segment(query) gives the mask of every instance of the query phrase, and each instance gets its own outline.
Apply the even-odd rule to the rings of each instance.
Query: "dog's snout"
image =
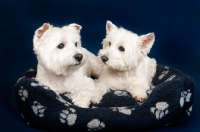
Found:
[[[102,56],[101,57],[102,61],[104,62],[108,61],[108,57],[104,55]]]
[[[74,58],[78,61],[80,62],[82,60],[83,56],[82,54],[78,54],[74,55]]]

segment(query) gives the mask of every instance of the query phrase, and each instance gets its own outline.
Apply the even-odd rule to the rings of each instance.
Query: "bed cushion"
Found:
[[[37,67],[34,67],[27,71],[17,82],[15,86],[15,99],[22,116],[26,124],[36,128],[48,131],[86,131],[103,130],[101,131],[116,130],[146,130],[161,127],[167,127],[184,123],[187,121],[191,113],[194,99],[194,82],[191,78],[179,70],[166,66],[157,66],[157,70],[152,82],[154,86],[149,90],[147,92],[148,96],[147,100],[143,103],[136,102],[127,91],[119,90],[111,91],[104,95],[103,98],[99,104],[95,104],[91,103],[90,108],[81,108],[74,105],[71,101],[69,92],[58,95],[47,86],[45,86],[36,81],[35,78],[37,71]]]

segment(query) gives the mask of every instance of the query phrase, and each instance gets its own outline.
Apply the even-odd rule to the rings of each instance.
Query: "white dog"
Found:
[[[38,60],[36,80],[45,85],[49,87],[58,94],[69,92],[71,93],[71,98],[75,105],[85,108],[89,106],[91,98],[94,93],[95,89],[95,85],[93,80],[91,79],[91,75],[98,76],[99,72],[99,65],[97,62],[97,57],[85,49],[81,47],[81,42],[80,31],[82,27],[77,24],[71,24],[67,26],[63,26],[62,28],[54,27],[48,23],[44,23],[40,28],[35,31],[34,40],[33,38],[34,46],[34,51],[36,55]]]
[[[145,35],[138,36],[138,35],[122,28],[117,28],[111,21],[107,21],[106,27],[107,33],[106,38],[102,41],[103,49],[100,50],[98,55],[102,60],[105,64],[104,70],[100,75],[97,81],[97,89],[96,93],[92,98],[92,102],[99,103],[105,93],[109,91],[109,89],[116,90],[116,89],[121,90],[126,90],[130,93],[132,97],[141,102],[145,101],[147,97],[146,91],[150,88],[152,78],[155,74],[156,70],[156,63],[155,59],[150,59],[147,55],[150,51],[155,39],[154,33],[150,33]]]

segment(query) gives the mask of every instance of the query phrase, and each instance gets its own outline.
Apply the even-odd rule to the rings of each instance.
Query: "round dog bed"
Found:
[[[32,68],[25,73],[25,75],[18,80],[15,87],[15,99],[22,116],[26,124],[43,130],[50,131],[87,131],[100,130],[104,131],[111,130],[143,130],[180,124],[186,122],[192,110],[194,95],[194,84],[192,79],[180,71],[167,66],[157,66],[156,76],[153,79],[153,86],[148,92],[148,99],[143,103],[138,103],[132,98],[128,92],[119,90],[111,91],[103,96],[103,98],[99,105],[91,104],[89,108],[81,108],[74,105],[71,101],[69,93],[58,95],[48,87],[41,84],[36,81],[35,78],[37,71],[36,67]]]

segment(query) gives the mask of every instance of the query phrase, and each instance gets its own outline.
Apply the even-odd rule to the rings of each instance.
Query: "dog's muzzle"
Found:
[[[101,58],[104,63],[109,60],[107,56],[103,55],[102,57],[101,55]]]
[[[83,56],[82,54],[78,54],[74,55],[75,60],[77,60],[79,62],[82,60]]]

